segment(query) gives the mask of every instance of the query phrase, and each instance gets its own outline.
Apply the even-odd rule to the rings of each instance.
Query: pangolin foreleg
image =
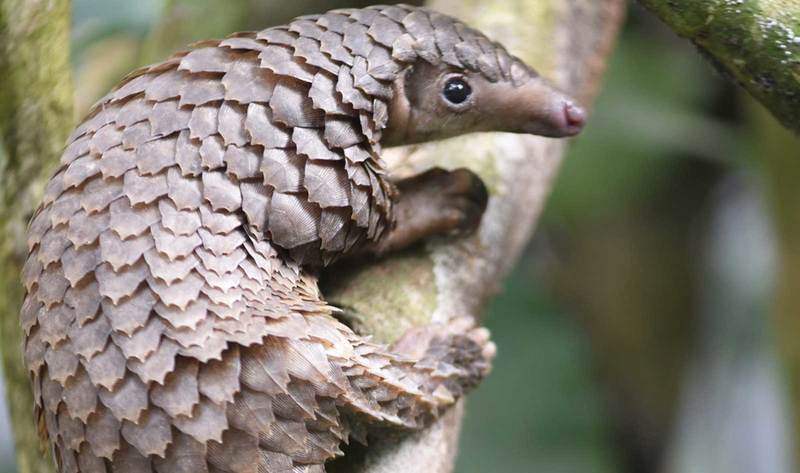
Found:
[[[439,168],[435,168],[400,181],[396,185],[399,192],[394,204],[395,226],[378,242],[366,249],[376,253],[385,253],[402,249],[427,238],[440,235],[466,234],[476,229],[488,202],[488,193],[481,179],[473,172],[464,168],[449,171]]]

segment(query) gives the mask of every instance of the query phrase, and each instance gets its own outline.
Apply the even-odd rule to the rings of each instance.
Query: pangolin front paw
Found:
[[[442,213],[442,222],[450,234],[457,235],[469,234],[477,228],[488,203],[488,191],[482,180],[478,175],[466,168],[461,168],[449,171],[437,168],[426,172],[432,188],[437,189],[436,200],[433,204],[437,206]]]
[[[367,249],[378,254],[400,250],[424,239],[434,236],[459,236],[469,234],[477,228],[488,203],[488,191],[479,176],[464,168],[449,171],[439,168],[435,168],[422,173],[397,182],[398,196],[393,208],[395,219],[394,228]]]

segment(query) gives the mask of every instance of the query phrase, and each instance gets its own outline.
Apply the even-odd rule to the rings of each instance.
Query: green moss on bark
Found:
[[[21,359],[22,332],[17,321],[22,292],[19,276],[26,252],[24,233],[27,222],[59,155],[72,124],[72,88],[69,59],[70,2],[66,0],[0,0],[0,115],[0,246],[0,340],[7,386],[7,397],[15,435],[19,473],[45,473],[53,470],[53,464],[48,455],[41,451],[32,413],[32,398],[28,376]]]
[[[389,260],[363,266],[341,265],[329,272],[323,287],[331,302],[345,311],[344,316],[357,332],[370,334],[377,343],[391,343],[411,328],[429,323],[431,315],[436,308],[437,294],[432,261],[423,249],[417,248],[395,255]]]
[[[741,85],[764,105],[787,127],[796,132],[800,132],[800,3],[790,0],[719,0],[705,1],[683,0],[640,0],[643,4],[654,12],[678,34],[691,40],[709,57],[718,69]]]

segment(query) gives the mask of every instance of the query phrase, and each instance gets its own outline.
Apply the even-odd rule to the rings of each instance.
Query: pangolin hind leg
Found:
[[[163,458],[152,458],[152,470],[138,468],[151,462],[124,444],[113,460],[115,471],[261,473],[285,472],[324,473],[324,463],[341,454],[340,445],[352,438],[365,442],[367,428],[384,427],[411,429],[422,427],[486,375],[494,349],[485,331],[478,329],[448,335],[439,328],[419,328],[390,350],[367,341],[324,311],[314,313],[290,312],[276,319],[265,318],[270,334],[259,343],[248,347],[235,345],[223,352],[221,360],[213,360],[200,367],[199,386],[205,386],[204,398],[185,422],[172,429],[172,442]],[[171,385],[179,383],[180,373],[192,365],[180,360],[166,383],[167,391],[174,392]],[[408,346],[423,347],[421,356],[410,357],[395,353],[395,349],[411,352],[401,346],[410,339],[415,342]]]
[[[208,464],[219,470],[234,473],[254,471],[267,473],[283,471],[324,472],[323,463],[341,454],[340,445],[352,438],[365,442],[367,427],[420,428],[467,390],[477,384],[487,372],[494,349],[484,331],[474,330],[465,335],[453,334],[448,336],[423,338],[424,343],[430,342],[422,357],[414,360],[391,352],[385,348],[365,341],[330,315],[306,315],[294,320],[292,336],[270,336],[262,344],[239,350],[240,390],[226,410],[230,428],[223,433],[222,444],[211,442],[208,448]]]

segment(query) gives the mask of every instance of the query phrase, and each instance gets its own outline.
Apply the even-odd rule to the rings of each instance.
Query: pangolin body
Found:
[[[364,340],[335,319],[317,289],[312,269],[379,239],[394,226],[392,210],[395,186],[384,175],[379,150],[398,92],[398,80],[411,66],[423,64],[467,72],[491,83],[507,83],[517,87],[534,77],[532,71],[479,33],[444,15],[410,6],[386,6],[301,17],[287,25],[200,44],[161,63],[135,72],[101,101],[74,132],[29,229],[29,256],[22,275],[27,294],[20,316],[26,336],[24,358],[32,378],[38,412],[61,472],[262,472],[324,472],[324,463],[340,453],[340,443],[363,437],[366,425],[377,424],[416,427],[448,405],[483,373],[481,347],[453,358],[442,346],[421,360],[408,361]],[[413,141],[410,121],[398,135]]]

